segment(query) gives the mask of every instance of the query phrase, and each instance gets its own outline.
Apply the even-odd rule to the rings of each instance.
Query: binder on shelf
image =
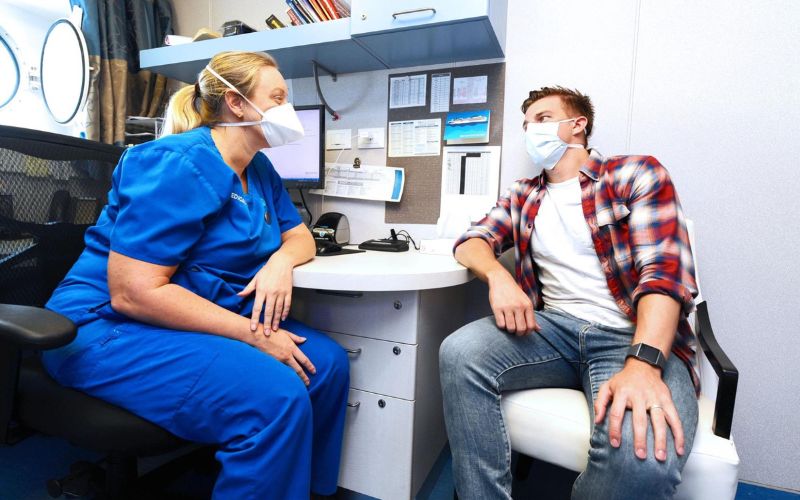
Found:
[[[323,22],[329,20],[323,9],[320,6],[317,0],[306,0],[310,5],[316,14],[319,20]]]
[[[331,20],[337,19],[340,17],[337,12],[333,4],[332,0],[317,0],[321,5]]]
[[[287,5],[292,9],[303,24],[308,24],[314,22],[308,15],[303,8],[301,4],[301,0],[286,0]]]
[[[290,19],[292,25],[294,26],[298,26],[304,24],[300,19],[293,9],[291,7],[286,10],[287,15]]]
[[[284,23],[279,20],[274,14],[271,14],[265,21],[265,22],[270,29],[277,29],[286,27]]]
[[[298,7],[306,16],[309,20],[310,23],[319,22],[319,19],[308,1],[309,0],[295,0],[295,3]]]
[[[350,7],[346,0],[331,0],[338,13],[340,17],[350,17],[351,13],[350,12]]]

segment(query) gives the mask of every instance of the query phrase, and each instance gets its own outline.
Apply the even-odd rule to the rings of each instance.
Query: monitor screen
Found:
[[[261,150],[271,162],[283,181],[285,188],[324,188],[324,135],[325,111],[323,105],[311,105],[309,106],[296,106],[295,109],[305,132],[304,139],[276,148],[266,148]]]

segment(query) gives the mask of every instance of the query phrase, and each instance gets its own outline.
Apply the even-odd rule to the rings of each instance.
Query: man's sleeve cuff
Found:
[[[695,309],[694,296],[696,292],[693,294],[690,289],[683,285],[670,280],[662,279],[656,279],[640,283],[633,292],[633,301],[635,308],[638,304],[638,301],[645,295],[655,293],[669,296],[675,300],[680,304],[684,314],[691,314]]]
[[[453,247],[454,254],[457,247],[468,240],[474,238],[479,238],[487,242],[496,256],[499,256],[504,250],[501,243],[495,238],[491,232],[483,228],[477,227],[473,227],[468,230],[460,237],[456,241]]]

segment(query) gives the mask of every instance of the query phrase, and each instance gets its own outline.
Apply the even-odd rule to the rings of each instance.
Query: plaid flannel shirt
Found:
[[[644,294],[655,293],[668,295],[681,304],[682,312],[671,351],[687,364],[697,391],[699,392],[699,379],[695,369],[694,336],[685,316],[695,308],[693,298],[697,293],[692,253],[685,221],[678,197],[667,171],[655,158],[647,156],[621,156],[604,158],[594,152],[579,171],[583,212],[591,233],[593,243],[610,291],[618,307],[632,322],[636,323],[636,304]],[[487,216],[460,237],[454,248],[470,238],[480,238],[487,242],[497,256],[514,245],[516,280],[538,310],[544,306],[530,246],[536,216],[545,193],[546,177],[543,173],[536,178],[518,180],[499,200]]]

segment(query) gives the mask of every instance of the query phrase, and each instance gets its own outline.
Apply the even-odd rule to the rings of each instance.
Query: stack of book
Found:
[[[333,20],[350,16],[350,11],[349,0],[285,0],[289,7],[286,12],[292,25],[300,25]],[[281,28],[286,26],[275,15],[271,15],[266,19],[266,24],[273,29]]]

